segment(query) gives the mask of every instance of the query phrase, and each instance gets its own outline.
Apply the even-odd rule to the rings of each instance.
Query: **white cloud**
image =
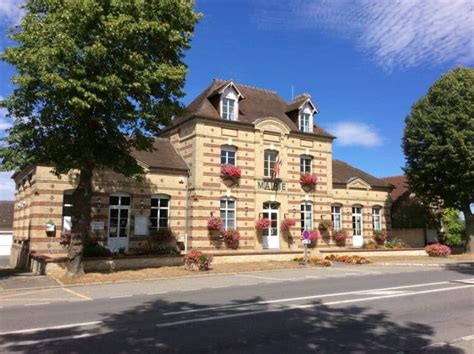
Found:
[[[12,126],[12,119],[6,116],[8,111],[6,108],[0,108],[0,136],[4,135],[4,131]],[[0,100],[4,99],[1,95],[0,97]]]
[[[0,200],[13,200],[14,198],[14,192],[15,186],[13,181],[11,177],[13,173],[11,172],[0,172]]]
[[[24,10],[20,9],[24,2],[25,1],[20,0],[0,0],[0,19],[5,22],[9,25],[18,24],[20,20],[24,14]]]
[[[391,1],[359,0],[348,1],[344,0],[330,1],[292,0],[287,5],[264,1],[255,18],[262,26],[271,28],[300,29],[320,28],[354,41],[356,46],[385,70],[403,69],[425,65],[434,66],[445,63],[466,64],[474,63],[474,0],[395,0]]]
[[[372,147],[381,145],[382,143],[380,136],[376,130],[368,124],[357,122],[346,121],[332,124],[327,126],[327,130],[332,134],[336,136],[337,138],[335,142],[342,146],[353,146]]]

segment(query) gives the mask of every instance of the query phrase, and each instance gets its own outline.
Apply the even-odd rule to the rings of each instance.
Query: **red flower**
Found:
[[[447,246],[437,243],[433,244],[432,244],[425,247],[425,251],[427,252],[429,256],[446,257],[450,255],[451,253],[451,249]]]
[[[211,230],[221,230],[223,227],[223,222],[221,218],[219,217],[210,216],[208,219],[208,229]]]
[[[300,178],[300,183],[304,186],[310,187],[314,187],[316,184],[318,179],[316,175],[312,174],[304,173],[306,174],[302,174]]]
[[[259,218],[261,219],[257,219],[256,222],[255,226],[257,229],[262,230],[270,227],[271,223],[271,220],[267,218]]]
[[[289,231],[291,227],[295,226],[296,222],[294,219],[284,219],[281,224],[281,230],[284,231]]]
[[[241,177],[241,170],[239,167],[232,165],[222,165],[221,168],[221,176],[225,178],[238,179]]]
[[[239,241],[240,239],[240,233],[236,230],[227,230],[225,231],[224,231],[222,235],[223,235],[224,241],[228,243],[234,243]]]

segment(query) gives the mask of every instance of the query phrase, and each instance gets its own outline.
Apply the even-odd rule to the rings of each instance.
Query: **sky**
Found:
[[[204,15],[196,28],[191,48],[186,54],[185,61],[189,69],[184,90],[186,94],[183,103],[188,103],[215,78],[232,79],[239,83],[275,91],[289,102],[294,94],[309,93],[320,112],[315,118],[317,124],[338,137],[333,144],[333,158],[340,159],[378,177],[400,175],[405,162],[401,144],[405,119],[413,105],[441,75],[459,65],[474,66],[474,0],[378,0],[333,0],[329,1],[303,0],[196,0],[196,9]],[[0,0],[0,51],[13,44],[7,37],[7,29],[20,21],[22,14],[20,7],[22,0]],[[0,98],[8,96],[13,88],[9,81],[14,69],[5,63],[0,63]],[[0,199],[13,199],[14,186],[10,179],[11,173],[0,173]],[[0,136],[4,136],[11,123],[4,110],[0,110]]]

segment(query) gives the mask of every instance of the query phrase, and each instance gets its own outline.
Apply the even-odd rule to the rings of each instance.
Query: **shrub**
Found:
[[[210,269],[210,266],[213,260],[213,256],[206,254],[201,251],[197,249],[193,249],[187,253],[184,259],[184,263],[186,268],[192,270],[206,271]]]
[[[171,242],[174,238],[173,232],[168,228],[164,228],[166,229],[157,229],[150,231],[150,236],[153,244],[154,243],[161,244],[165,244]]]
[[[313,187],[316,185],[317,181],[317,176],[312,174],[305,173],[300,176],[300,182],[302,186],[307,187]]]
[[[227,230],[222,233],[222,237],[223,236],[225,242],[230,244],[238,242],[240,239],[240,233],[236,230]]]
[[[257,229],[262,230],[270,227],[271,223],[271,220],[267,218],[259,218],[261,219],[257,219],[256,222],[255,226]]]
[[[108,249],[97,242],[91,241],[84,244],[83,251],[83,255],[85,258],[98,257],[108,257],[112,256],[112,252]]]
[[[396,238],[392,240],[390,240],[385,242],[384,247],[387,248],[394,249],[398,248],[401,249],[410,248],[410,246],[401,240]]]
[[[295,226],[296,222],[294,219],[284,219],[281,224],[281,227],[280,227],[282,231],[289,231],[291,227]]]
[[[155,244],[151,243],[146,251],[148,254],[157,255],[179,255],[180,251],[175,247],[171,246],[167,246],[163,244]]]
[[[442,216],[446,231],[442,236],[442,243],[448,246],[453,247],[462,247],[465,243],[465,239],[464,224],[460,216],[459,212],[453,209],[448,208],[443,211],[443,216]]]
[[[233,165],[222,165],[221,168],[221,176],[224,178],[235,179],[239,179],[241,176],[241,170],[240,168]]]
[[[374,232],[374,237],[375,241],[379,244],[384,244],[388,237],[388,234],[386,230],[377,230],[375,231]]]
[[[451,249],[447,246],[437,243],[433,244],[432,244],[425,247],[425,251],[427,252],[429,256],[438,257],[446,257],[450,255],[451,253]]]
[[[311,264],[315,265],[316,266],[328,267],[332,266],[332,262],[330,260],[326,259],[321,259],[317,257],[311,257],[309,260]]]
[[[321,221],[318,226],[319,230],[324,231],[331,230],[333,226],[333,224],[331,220],[321,220]]]
[[[219,217],[210,216],[208,219],[208,229],[213,231],[220,230],[223,228],[223,222],[221,218]]]

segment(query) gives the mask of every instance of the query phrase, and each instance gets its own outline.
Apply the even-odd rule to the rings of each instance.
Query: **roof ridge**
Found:
[[[277,91],[272,90],[249,85],[243,84],[236,81],[232,79],[228,80],[218,79],[220,78],[215,78],[214,81],[218,81],[224,83],[230,81],[234,82],[236,85],[253,89],[266,92],[272,93],[278,95]]]
[[[406,175],[402,174],[403,175],[394,175],[390,176],[380,177],[381,179],[392,178],[396,178],[405,177],[406,179]]]

